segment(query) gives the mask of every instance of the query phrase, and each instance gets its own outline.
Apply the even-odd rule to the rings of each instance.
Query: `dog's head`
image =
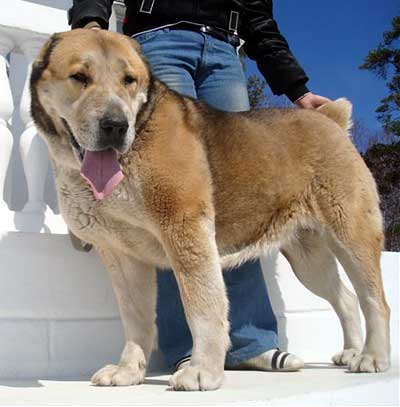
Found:
[[[102,30],[80,29],[53,35],[44,46],[32,67],[31,82],[32,105],[31,109],[33,118],[41,134],[52,144],[68,145],[73,153],[78,164],[85,161],[85,156],[90,162],[89,167],[105,161],[112,167],[116,165],[116,157],[128,151],[135,137],[135,124],[138,113],[147,99],[151,76],[147,64],[140,55],[140,48],[137,42],[123,35]]]

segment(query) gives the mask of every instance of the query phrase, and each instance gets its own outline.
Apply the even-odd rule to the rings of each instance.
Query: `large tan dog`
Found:
[[[101,30],[76,30],[51,36],[34,64],[31,78],[32,112],[35,122],[48,145],[54,169],[61,211],[70,229],[80,238],[95,246],[109,271],[119,304],[126,337],[126,345],[119,364],[106,366],[94,375],[93,382],[99,385],[128,385],[142,383],[154,339],[156,290],[155,267],[173,267],[194,342],[191,365],[175,373],[169,382],[176,390],[209,390],[218,388],[222,382],[225,354],[229,346],[228,323],[228,305],[221,270],[257,256],[270,247],[280,248],[300,280],[308,289],[329,301],[339,316],[344,332],[344,349],[333,357],[336,364],[347,364],[352,372],[379,372],[389,367],[389,309],[385,300],[380,271],[380,254],[383,243],[382,222],[374,180],[348,137],[351,106],[344,98],[325,105],[319,112],[295,109],[258,110],[245,113],[224,113],[173,92],[152,76],[136,42],[121,35]],[[357,299],[339,280],[335,257],[341,262],[353,284],[365,316],[367,336],[363,346]]]

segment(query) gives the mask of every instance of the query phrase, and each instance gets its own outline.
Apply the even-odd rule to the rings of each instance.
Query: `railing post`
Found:
[[[36,50],[31,48],[29,55],[25,54],[30,63],[28,69],[26,81],[21,100],[20,111],[20,117],[25,125],[25,129],[20,138],[19,149],[27,184],[28,195],[28,199],[23,209],[24,213],[37,212],[44,212],[46,208],[46,204],[44,200],[44,192],[46,177],[48,170],[49,162],[47,146],[38,134],[36,128],[33,123],[30,113],[30,103],[31,99],[30,95],[29,84],[31,68],[32,53]]]
[[[3,46],[0,50],[0,130],[0,217],[2,212],[8,212],[8,207],[4,200],[4,185],[12,151],[13,143],[13,137],[11,132],[8,127],[10,118],[11,118],[14,109],[13,100],[8,77],[7,72],[7,65],[6,56],[10,50],[1,43],[0,47]]]

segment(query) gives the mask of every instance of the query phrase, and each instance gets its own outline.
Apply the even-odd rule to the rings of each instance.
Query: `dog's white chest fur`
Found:
[[[116,189],[111,196],[103,200],[97,201],[93,198],[92,193],[83,180],[63,174],[57,178],[60,206],[62,214],[70,228],[79,238],[97,246],[113,247],[146,263],[161,266],[168,266],[164,250],[155,235],[148,230],[150,221],[147,217],[140,190],[127,185],[127,181],[123,181]]]

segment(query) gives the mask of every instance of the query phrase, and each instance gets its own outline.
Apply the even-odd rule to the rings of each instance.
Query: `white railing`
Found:
[[[49,163],[46,145],[38,135],[30,114],[29,76],[31,64],[48,37],[55,32],[66,31],[70,29],[67,23],[67,9],[73,0],[2,0],[0,17],[0,230],[15,230],[31,232],[65,232],[66,228],[58,213],[55,190],[49,170]],[[113,14],[110,24],[111,29],[116,29],[116,20]]]

